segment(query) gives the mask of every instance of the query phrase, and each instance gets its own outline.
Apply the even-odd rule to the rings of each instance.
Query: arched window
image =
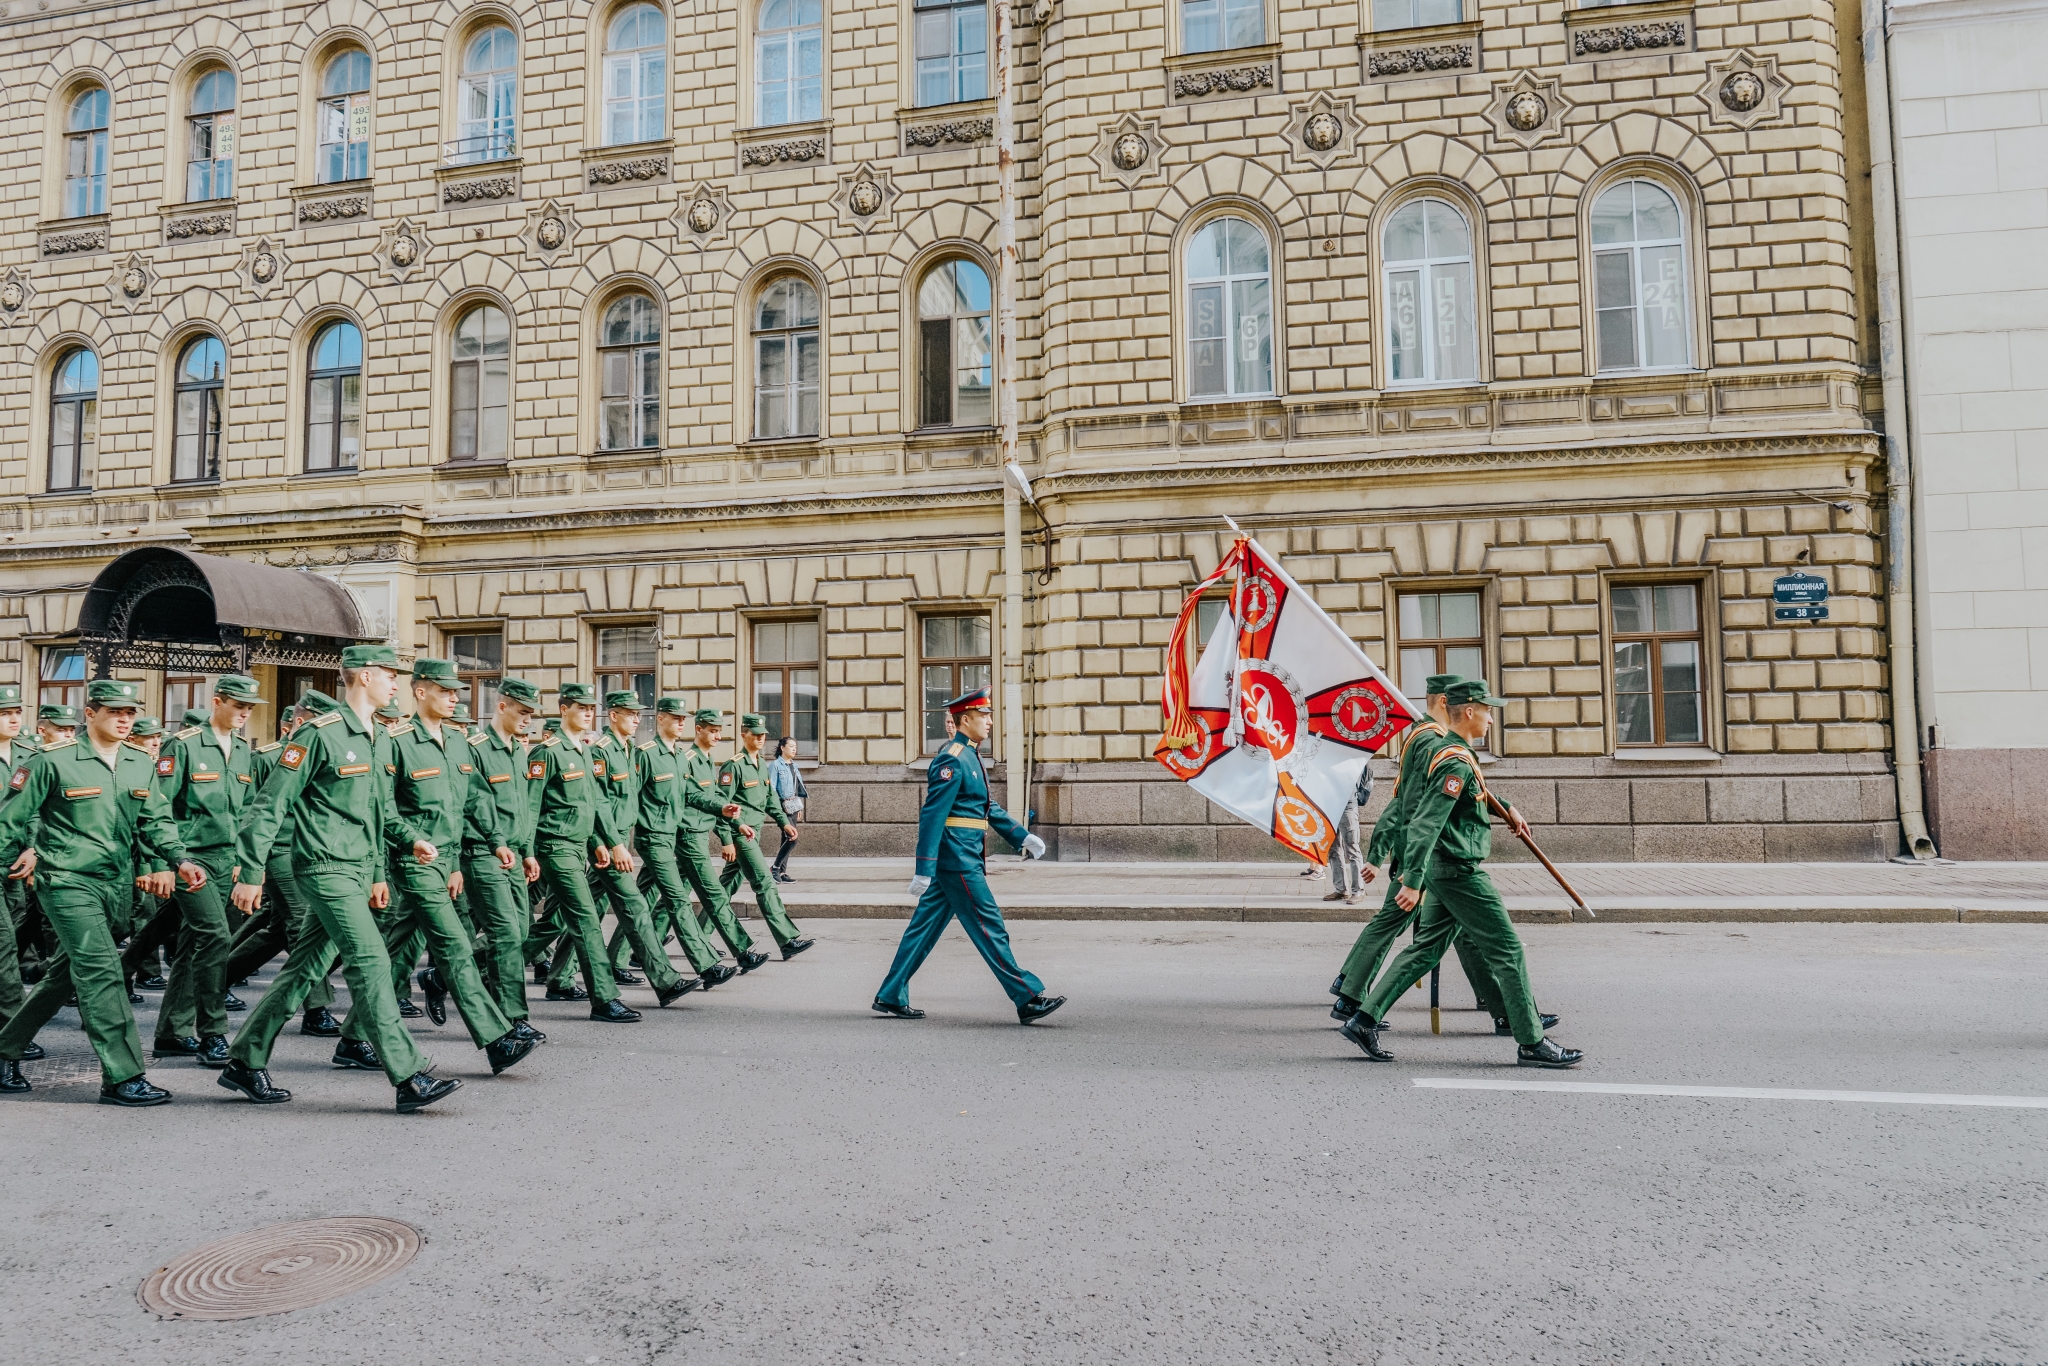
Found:
[[[499,160],[511,157],[515,150],[515,127],[517,42],[510,28],[495,24],[476,33],[464,47],[458,95],[457,141],[450,150],[450,164]]]
[[[937,265],[925,275],[918,292],[919,332],[919,426],[986,426],[992,423],[994,339],[991,323],[991,293],[988,277],[979,265],[969,260],[952,260]]]
[[[1691,363],[1683,225],[1679,206],[1669,191],[1648,180],[1629,180],[1601,193],[1590,215],[1595,289],[1597,366],[1600,371],[1638,369],[1682,368]]]
[[[73,490],[88,487],[92,478],[96,437],[96,418],[99,366],[95,352],[81,346],[64,353],[54,370],[51,402],[48,483],[49,491]]]
[[[1476,380],[1478,376],[1478,347],[1475,321],[1474,270],[1471,233],[1464,216],[1447,201],[1422,198],[1402,206],[1389,219],[1383,237],[1387,323],[1388,381],[1393,384]]]
[[[983,99],[988,96],[988,0],[915,0],[916,104],[920,107]]]
[[[756,121],[761,127],[822,118],[822,64],[823,33],[821,0],[762,0],[755,45]]]
[[[509,384],[509,323],[506,313],[491,304],[479,304],[468,309],[458,320],[453,337],[451,384],[452,405],[451,458],[458,460],[504,459],[508,450]]]
[[[171,477],[174,482],[218,479],[225,369],[225,351],[222,341],[210,335],[193,339],[180,354],[174,381],[175,400],[174,433]]]
[[[106,213],[109,143],[110,97],[104,86],[91,86],[75,95],[68,106],[62,209],[64,218]]]
[[[1183,50],[1189,53],[1213,52],[1264,43],[1264,0],[1182,0]]]
[[[312,471],[355,469],[360,456],[363,340],[359,331],[352,323],[337,321],[326,325],[316,337],[310,354],[308,383],[306,469]]]
[[[371,114],[371,62],[368,54],[357,47],[339,52],[327,62],[321,80],[317,127],[317,183],[332,183],[366,178],[369,174],[368,163]]]
[[[1186,260],[1190,346],[1188,391],[1193,398],[1226,398],[1273,393],[1273,327],[1270,253],[1264,232],[1244,219],[1225,217],[1207,223],[1192,237]]]
[[[754,320],[755,388],[755,438],[760,439],[818,435],[820,428],[820,307],[815,289],[801,277],[785,276],[767,283],[758,296]]]
[[[640,3],[619,10],[607,32],[603,79],[605,145],[619,145],[662,140],[667,134],[665,104],[667,29],[663,13],[656,5]]]
[[[230,198],[233,193],[233,161],[236,139],[236,76],[231,70],[218,67],[201,74],[192,91],[187,125],[188,147],[186,200],[199,201]]]
[[[654,300],[644,294],[632,293],[620,297],[607,306],[600,331],[599,364],[601,383],[599,447],[608,451],[659,447],[660,383],[661,375],[660,314]]]

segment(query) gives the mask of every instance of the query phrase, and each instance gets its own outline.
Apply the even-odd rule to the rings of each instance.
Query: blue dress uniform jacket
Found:
[[[915,872],[924,877],[943,871],[981,871],[985,866],[985,833],[992,828],[1020,851],[1029,832],[991,798],[985,771],[976,748],[956,739],[948,744],[929,762],[927,794],[920,812]]]

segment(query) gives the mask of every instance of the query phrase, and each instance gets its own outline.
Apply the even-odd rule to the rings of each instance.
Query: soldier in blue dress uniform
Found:
[[[977,748],[992,731],[993,715],[988,688],[972,690],[946,704],[959,732],[929,761],[927,794],[920,812],[915,870],[909,889],[920,898],[872,1010],[895,1018],[918,1019],[925,1013],[908,1006],[908,983],[937,943],[950,920],[956,918],[1016,1006],[1020,1024],[1033,1024],[1064,1004],[1065,997],[1046,997],[1040,979],[1018,966],[1001,913],[986,882],[984,840],[991,827],[1031,859],[1044,855],[1046,845],[992,800]]]

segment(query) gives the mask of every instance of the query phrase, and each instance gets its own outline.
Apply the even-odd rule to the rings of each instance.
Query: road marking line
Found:
[[[1554,1092],[1588,1094],[1824,1101],[1863,1103],[2048,1109],[2048,1097],[1742,1087],[1630,1084],[1534,1080],[1494,1080],[1435,1078],[1414,1078],[1414,1087],[1437,1089]]]

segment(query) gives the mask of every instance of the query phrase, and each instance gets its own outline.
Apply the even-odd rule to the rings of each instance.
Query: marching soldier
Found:
[[[723,963],[691,906],[691,893],[679,857],[679,832],[687,812],[696,811],[713,821],[737,805],[724,803],[714,788],[708,792],[684,780],[683,767],[688,748],[682,740],[684,717],[689,715],[682,698],[662,697],[656,704],[656,737],[639,745],[636,757],[639,785],[635,848],[641,866],[640,889],[651,905],[656,936],[664,947],[671,928],[706,990],[730,980],[738,970]]]
[[[111,925],[124,916],[140,852],[154,890],[166,892],[172,864],[188,891],[201,887],[208,877],[204,867],[188,858],[167,802],[151,781],[153,767],[145,752],[124,743],[139,709],[136,684],[99,678],[87,685],[87,740],[50,745],[8,780],[18,795],[0,810],[0,854],[11,860],[10,877],[38,876],[41,903],[61,946],[42,981],[0,1032],[0,1092],[22,1093],[31,1089],[18,1067],[35,1034],[73,994],[103,1071],[102,1103],[149,1107],[172,1098],[145,1079],[140,1037],[123,982]]]
[[[421,858],[392,860],[391,915],[382,920],[386,951],[423,940],[431,963],[418,974],[429,1018],[438,1026],[446,1023],[446,999],[452,994],[476,1047],[484,1051],[494,1074],[502,1072],[529,1054],[536,1041],[521,1036],[483,985],[476,966],[474,946],[457,915],[456,902],[464,886],[459,857],[467,806],[472,796],[472,748],[449,721],[459,682],[453,662],[419,657],[413,668],[414,718],[392,726],[394,847],[424,850]],[[352,1008],[337,1051],[369,1069],[378,1064],[367,1037],[370,1022]],[[410,959],[392,959],[393,989],[409,974]],[[512,850],[499,847],[501,864],[513,863]]]
[[[617,920],[619,934],[637,955],[660,1004],[664,1007],[704,984],[700,977],[682,978],[669,961],[665,948],[667,934],[657,932],[635,877],[635,860],[630,856],[639,815],[641,779],[638,754],[632,742],[639,723],[639,699],[633,691],[619,690],[607,693],[608,727],[596,747],[605,753],[605,793],[610,803],[614,831],[623,849],[614,850],[609,867],[597,869],[591,880],[600,908],[608,899]]]
[[[342,651],[343,706],[304,725],[286,745],[241,834],[239,877],[233,903],[246,914],[255,910],[263,895],[262,873],[279,828],[291,824],[294,878],[314,917],[265,996],[238,1032],[218,1083],[259,1103],[288,1102],[291,1092],[272,1086],[266,1066],[284,1022],[298,1012],[339,951],[355,1014],[363,1015],[369,1040],[394,1087],[398,1113],[410,1113],[442,1099],[460,1086],[459,1080],[434,1078],[399,1017],[389,957],[372,908],[387,905],[386,854],[393,827],[391,789],[385,766],[393,761],[392,741],[371,713],[395,695],[399,679],[396,652],[388,645],[353,645]]]
[[[190,857],[208,871],[202,887],[175,894],[182,922],[167,989],[161,1003],[152,1050],[153,1059],[192,1058],[210,1069],[226,1067],[228,1056],[225,971],[231,944],[226,897],[234,882],[240,818],[254,784],[251,744],[239,733],[261,696],[254,678],[230,673],[217,680],[208,724],[181,730],[166,744],[156,762],[156,784],[169,803]]]
[[[39,708],[36,739],[39,748],[46,749],[75,737],[79,721],[77,709],[67,704],[44,704]]]
[[[527,680],[506,677],[499,683],[497,711],[491,723],[470,738],[472,794],[467,808],[462,845],[462,870],[473,923],[477,931],[480,966],[500,1011],[513,1022],[514,1032],[537,1043],[546,1037],[530,1025],[525,992],[523,946],[531,924],[527,889],[541,874],[531,846],[528,782],[525,775],[526,747],[519,735],[539,704],[539,690]]]
[[[694,715],[694,742],[683,758],[679,779],[688,793],[711,794],[719,798],[716,815],[707,803],[689,802],[681,814],[678,828],[677,847],[680,870],[698,897],[703,912],[737,960],[737,973],[745,975],[768,961],[767,954],[753,950],[751,938],[739,924],[719,874],[713,870],[705,843],[707,836],[715,837],[722,849],[735,838],[730,822],[738,816],[739,805],[721,781],[721,764],[711,756],[722,730],[722,714],[715,708],[700,708]]]
[[[25,916],[26,880],[6,879],[0,882],[0,1027],[20,1009],[25,998],[15,931]],[[0,685],[0,811],[18,792],[10,780],[38,749],[34,737],[22,734],[25,718],[20,685]],[[34,1056],[42,1055],[38,1047]]]
[[[758,844],[759,832],[770,819],[779,827],[784,841],[795,839],[795,831],[770,780],[761,752],[767,730],[764,717],[747,713],[741,717],[741,750],[720,766],[719,781],[724,795],[740,809],[727,821],[728,839],[722,853],[726,861],[719,880],[729,900],[743,875],[753,889],[757,905],[786,961],[812,946],[815,940],[801,938],[783,905],[776,884]]]
[[[985,835],[991,827],[1031,859],[1042,856],[1047,846],[993,801],[977,749],[992,731],[993,715],[988,689],[980,687],[947,703],[959,737],[945,745],[929,764],[927,794],[920,812],[915,869],[909,890],[920,898],[872,1010],[901,1019],[923,1019],[924,1012],[908,1006],[908,983],[938,941],[949,921],[956,917],[1015,1005],[1020,1024],[1031,1024],[1057,1010],[1066,998],[1044,996],[1042,982],[1017,964],[1000,911],[988,887],[985,874]]]
[[[1414,911],[1427,891],[1430,901],[1412,943],[1395,960],[1341,1032],[1376,1061],[1392,1058],[1379,1044],[1386,1010],[1407,988],[1435,967],[1454,934],[1462,937],[1498,990],[1501,1008],[1518,1043],[1518,1065],[1569,1069],[1582,1059],[1581,1051],[1561,1047],[1547,1037],[1529,986],[1523,948],[1495,886],[1481,866],[1491,851],[1491,827],[1483,775],[1470,743],[1485,738],[1500,700],[1489,697],[1484,681],[1460,680],[1445,687],[1447,727],[1454,738],[1438,747],[1410,795],[1400,859],[1398,905]]]

